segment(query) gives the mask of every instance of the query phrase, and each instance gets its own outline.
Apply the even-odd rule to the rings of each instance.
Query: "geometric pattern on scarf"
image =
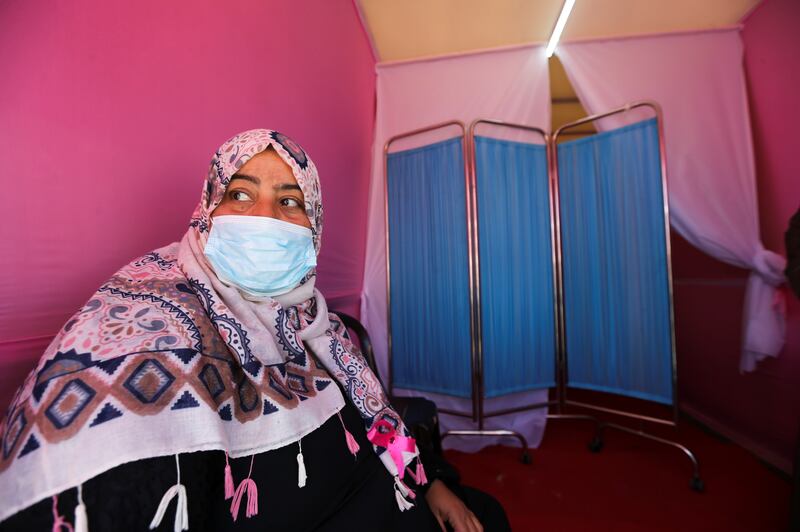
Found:
[[[256,362],[246,370],[230,352],[202,303],[211,297],[204,288],[183,277],[174,260],[153,251],[119,271],[67,322],[38,367],[15,396],[3,425],[0,471],[5,470],[15,457],[34,453],[46,443],[56,443],[118,417],[155,415],[166,409],[209,408],[217,412],[221,420],[245,423],[283,409],[293,409],[329,386],[333,379],[313,356],[308,357],[297,343],[296,331],[306,324],[297,322],[298,309],[291,309],[295,322],[289,325],[286,313],[280,313],[280,329],[285,331],[286,343],[301,354],[281,365],[266,367]],[[236,320],[224,315],[217,317],[233,330],[237,330]],[[238,331],[239,339],[228,338],[234,343],[244,339],[243,331]]]

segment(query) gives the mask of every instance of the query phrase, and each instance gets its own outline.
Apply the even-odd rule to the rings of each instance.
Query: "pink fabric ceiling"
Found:
[[[374,93],[374,61],[353,5],[321,0],[298,3],[248,0],[229,4],[143,1],[123,4],[78,0],[66,3],[11,0],[0,7],[4,30],[0,34],[0,67],[5,81],[0,86],[0,142],[4,148],[0,269],[0,404],[6,405],[11,394],[65,319],[80,307],[102,281],[133,257],[178,239],[185,230],[213,151],[232,134],[251,127],[278,128],[304,145],[320,169],[326,213],[325,235],[319,270],[321,287],[332,307],[357,308],[363,267]]]

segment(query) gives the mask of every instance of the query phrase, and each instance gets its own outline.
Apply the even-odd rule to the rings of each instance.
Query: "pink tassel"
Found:
[[[69,532],[73,532],[73,528],[71,524],[62,516],[58,514],[58,496],[54,495],[52,498],[52,510],[54,522],[53,523],[52,532],[61,532],[62,528],[66,528]]]
[[[233,481],[231,469],[228,458],[228,454],[229,453],[225,452],[226,464],[224,471],[224,490],[225,500],[227,500],[234,496],[234,481]]]
[[[239,507],[246,490],[248,499],[246,510],[246,517],[249,518],[258,514],[258,492],[256,482],[251,478],[254,456],[254,454],[251,458],[250,470],[247,478],[240,483],[233,496],[233,500],[231,506],[231,512],[234,522],[238,518]]]
[[[346,440],[349,451],[355,456],[358,452],[360,448],[359,444],[357,442],[354,437],[349,431],[345,431]]]
[[[415,471],[417,472],[411,470],[410,467],[406,467],[405,472],[407,472],[414,481],[417,486],[421,486],[428,483],[428,480],[423,469],[419,463]]]
[[[257,486],[254,480],[247,478],[242,481],[236,490],[233,499],[231,507],[231,513],[235,522],[238,517],[239,507],[245,492],[247,492],[248,500],[246,508],[246,517],[248,518],[252,517],[258,513],[258,500]]]
[[[428,482],[422,462],[419,457],[417,457],[416,476],[415,481],[417,484],[419,486],[427,484]]]
[[[337,414],[339,418],[345,433],[345,436],[348,449],[355,457],[360,449],[359,445],[352,434],[347,429],[344,423],[340,412]]]

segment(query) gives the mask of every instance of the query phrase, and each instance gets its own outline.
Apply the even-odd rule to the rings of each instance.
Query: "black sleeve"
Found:
[[[413,398],[397,397],[392,400],[398,412],[404,420],[408,429],[412,432],[420,452],[420,458],[425,469],[428,484],[419,487],[414,483],[415,491],[424,494],[435,479],[439,479],[454,491],[460,483],[460,478],[456,469],[444,459],[442,453],[436,404],[429,400],[417,397]],[[417,465],[412,462],[412,470]]]
[[[427,447],[424,448],[420,447],[420,456],[426,472],[428,483],[422,486],[417,486],[415,491],[419,494],[425,494],[433,481],[437,479],[443,482],[453,491],[457,493],[457,489],[460,484],[460,477],[458,472],[455,467],[448,463],[441,454],[436,453],[431,449]]]
[[[785,241],[787,256],[787,265],[785,270],[785,274],[790,285],[796,296],[800,299],[800,208],[790,219],[789,226],[785,234]]]

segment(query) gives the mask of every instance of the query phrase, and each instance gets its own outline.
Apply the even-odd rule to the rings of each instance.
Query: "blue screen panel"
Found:
[[[657,122],[653,119],[586,138],[559,144],[558,155],[562,240],[566,341],[569,386],[616,393],[668,404],[673,401],[671,313],[664,226],[664,216]]]
[[[480,281],[484,382],[485,396],[492,397],[522,391],[555,386],[555,345],[553,272],[547,159],[545,146],[480,137],[475,137],[475,149],[480,265]]]
[[[470,374],[471,346],[465,184],[462,139],[456,138],[420,148],[389,154],[387,165],[387,180],[390,263],[390,316],[393,383],[395,387],[467,397],[472,394]]]

